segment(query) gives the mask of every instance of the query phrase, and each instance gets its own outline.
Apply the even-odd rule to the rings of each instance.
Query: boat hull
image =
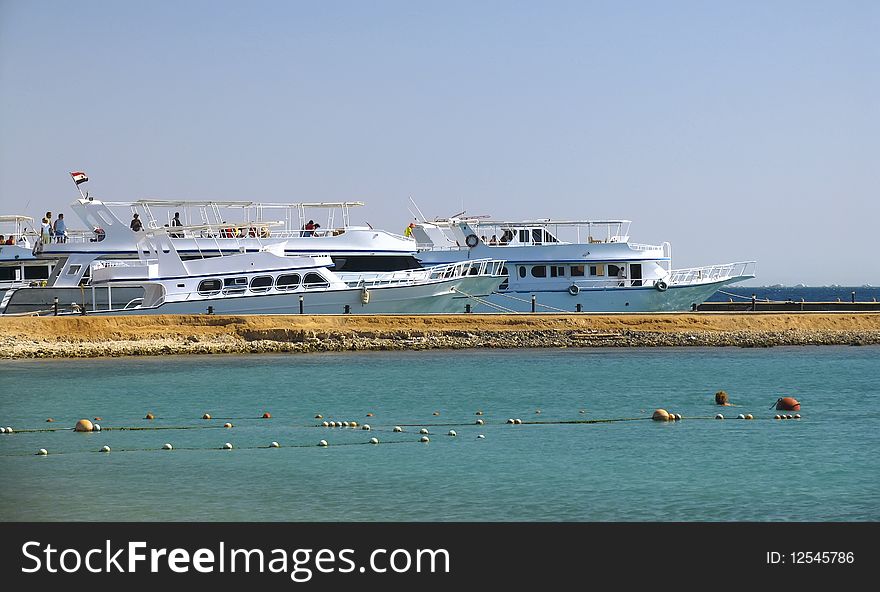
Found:
[[[475,305],[476,301],[463,295],[489,294],[504,279],[497,276],[481,276],[460,278],[408,286],[387,286],[370,288],[368,302],[363,301],[364,291],[356,288],[280,294],[253,295],[166,302],[155,307],[133,308],[122,310],[110,310],[88,311],[87,315],[199,314],[207,313],[210,306],[213,314],[230,315],[253,314],[300,314],[300,296],[302,296],[302,314],[444,314],[465,312],[468,304]]]
[[[692,310],[694,304],[700,304],[725,285],[751,278],[751,276],[740,276],[719,281],[690,285],[671,286],[663,292],[653,287],[581,288],[578,294],[573,295],[566,290],[543,290],[527,292],[497,292],[487,297],[481,298],[482,302],[474,306],[473,311],[482,313],[525,312],[532,312],[532,296],[535,295],[535,312],[671,312]]]

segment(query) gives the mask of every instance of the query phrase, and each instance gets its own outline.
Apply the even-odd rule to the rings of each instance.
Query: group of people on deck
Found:
[[[0,235],[0,245],[14,245],[21,246],[26,248],[30,248],[30,244],[26,236],[23,234],[16,240],[13,234],[8,237],[4,237],[4,235]]]
[[[53,224],[51,211],[47,211],[41,222],[41,241],[45,244],[53,242],[59,243],[63,243],[67,242],[67,234],[66,223],[64,220],[64,215],[60,212]]]

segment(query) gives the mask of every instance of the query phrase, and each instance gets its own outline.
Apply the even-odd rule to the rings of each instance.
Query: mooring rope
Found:
[[[478,302],[478,303],[488,307],[493,308],[502,312],[513,314],[519,314],[517,311],[510,309],[504,307],[488,301],[470,294],[465,293],[457,288],[453,288],[453,291],[463,295]]]

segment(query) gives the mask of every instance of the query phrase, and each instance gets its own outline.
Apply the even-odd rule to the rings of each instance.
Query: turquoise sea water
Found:
[[[72,427],[79,418],[101,417],[102,427],[192,427],[197,429],[2,434],[0,440],[0,520],[413,521],[875,521],[880,519],[880,430],[880,347],[801,347],[764,349],[739,348],[482,350],[335,354],[0,361],[0,425],[27,428]],[[597,424],[506,425],[507,418],[547,421],[648,417],[656,406],[683,414],[683,422],[640,421]],[[768,406],[785,393],[801,400],[803,420],[775,421]],[[374,430],[317,427],[316,412],[330,419],[369,422]],[[724,388],[739,407],[716,408],[713,394]],[[418,443],[420,426],[430,429],[430,444]],[[755,421],[734,419],[738,413],[754,413]],[[47,458],[33,455],[39,447],[50,450]],[[704,419],[722,411],[728,420]],[[481,409],[485,426],[473,425]],[[149,410],[158,417],[152,422],[142,419]],[[219,450],[226,441],[234,444],[234,451]],[[414,424],[395,434],[393,425]],[[175,445],[172,451],[159,450],[166,441]],[[374,435],[381,444],[365,444]],[[265,448],[277,440],[281,449]],[[257,419],[268,410],[272,419]],[[207,411],[214,420],[199,419]],[[323,438],[330,447],[315,446]]]

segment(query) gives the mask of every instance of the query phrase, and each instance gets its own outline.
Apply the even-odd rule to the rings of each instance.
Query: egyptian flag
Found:
[[[87,175],[83,172],[71,172],[70,174],[73,180],[77,186],[81,184],[88,181]]]

